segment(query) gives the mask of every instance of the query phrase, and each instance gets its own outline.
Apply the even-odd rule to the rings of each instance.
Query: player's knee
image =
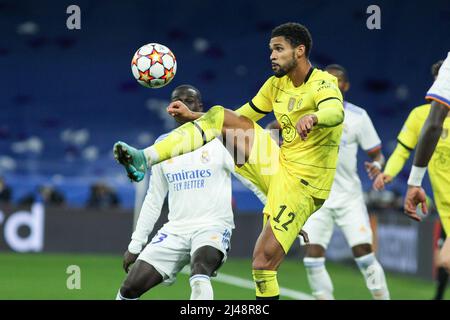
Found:
[[[128,282],[125,282],[120,289],[120,292],[121,296],[127,299],[135,299],[140,297],[143,293],[140,287]]]
[[[203,246],[195,251],[191,260],[191,275],[199,274],[203,274],[211,276],[214,272],[221,264],[224,257],[224,254],[216,248],[209,246]]]
[[[439,266],[445,269],[446,269],[446,270],[450,275],[450,256],[446,256],[448,257],[443,257],[440,261]]]
[[[195,262],[191,263],[191,274],[194,275],[198,274],[202,274],[206,275],[211,276],[214,271],[214,267],[216,266],[212,265],[212,263],[208,263],[205,261],[193,261]]]
[[[267,253],[265,254],[260,254],[254,255],[252,263],[252,269],[255,270],[276,270],[278,266],[277,262],[274,256]]]
[[[311,244],[306,246],[306,251],[305,255],[306,257],[315,258],[320,258],[325,256],[325,248],[320,245],[315,244]]]
[[[120,291],[122,296],[126,298],[133,299],[138,298],[143,294],[149,289],[143,278],[132,274],[130,273],[123,283],[121,288]]]
[[[367,244],[362,244],[353,246],[352,249],[353,256],[356,258],[360,257],[365,256],[372,253],[373,252],[372,247],[370,244],[366,243]]]
[[[253,270],[277,270],[279,266],[285,255],[285,254],[281,246],[264,246],[254,250],[253,257],[252,266]]]

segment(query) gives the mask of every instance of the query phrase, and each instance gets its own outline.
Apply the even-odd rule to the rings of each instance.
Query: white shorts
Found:
[[[323,207],[310,216],[302,229],[308,233],[310,244],[317,244],[326,249],[332,236],[335,223],[342,231],[350,247],[353,247],[360,244],[372,244],[372,232],[370,224],[369,217],[366,206],[362,197],[350,201],[346,207],[334,209]],[[303,239],[299,236],[301,245],[304,245]]]
[[[167,232],[162,227],[140,254],[137,259],[142,260],[152,265],[163,277],[163,284],[170,285],[176,280],[176,276],[182,269],[182,268],[190,263],[191,257],[196,250],[204,246],[211,246],[222,252],[224,256],[222,261],[222,265],[226,261],[227,255],[230,248],[230,240],[232,232],[228,227],[222,227],[217,226],[213,227],[203,228],[191,233],[179,235]]]
[[[450,109],[450,52],[449,52],[439,71],[438,75],[436,79],[431,87],[428,91],[426,95],[426,99],[436,100],[441,103],[447,105]]]

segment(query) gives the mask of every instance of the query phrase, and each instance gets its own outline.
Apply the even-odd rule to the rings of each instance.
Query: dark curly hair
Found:
[[[312,47],[312,38],[310,33],[308,29],[304,26],[298,23],[289,22],[275,27],[272,31],[271,37],[284,36],[289,43],[290,43],[292,47],[296,47],[300,45],[305,45],[305,51],[306,57],[308,57]]]
[[[345,68],[342,66],[338,64],[329,64],[331,65],[327,65],[325,68],[326,71],[331,70],[336,70],[341,72],[343,76],[345,81],[347,82],[349,81],[348,74]]]
[[[438,74],[439,70],[443,63],[443,60],[440,60],[438,61],[431,66],[431,73],[435,78]]]

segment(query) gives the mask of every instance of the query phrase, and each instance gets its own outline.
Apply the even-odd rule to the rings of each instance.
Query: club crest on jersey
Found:
[[[295,104],[295,98],[290,98],[288,104],[288,110],[290,113],[293,109]]]
[[[296,132],[297,132],[295,128],[287,115],[283,114],[280,119],[280,123],[282,130],[282,136],[284,141],[288,143],[293,141],[294,140],[296,136]]]
[[[299,102],[297,104],[297,109],[300,109],[301,107],[301,103],[302,105],[303,98],[300,98]]]
[[[210,160],[210,156],[208,151],[207,150],[203,150],[205,151],[202,151],[201,158],[201,162],[204,163],[208,163]]]
[[[446,139],[448,136],[448,130],[449,129],[445,128],[442,130],[441,137],[442,139]]]

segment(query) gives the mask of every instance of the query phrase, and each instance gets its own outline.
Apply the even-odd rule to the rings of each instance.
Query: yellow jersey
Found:
[[[266,81],[257,94],[249,103],[252,108],[261,114],[273,112],[282,129],[283,142],[280,148],[280,163],[291,174],[295,176],[305,185],[312,196],[321,199],[326,199],[329,194],[334,178],[338,156],[338,150],[343,127],[342,122],[338,125],[327,127],[320,125],[320,118],[318,125],[314,126],[305,142],[301,139],[296,129],[296,125],[299,119],[305,115],[319,111],[321,103],[333,99],[338,101],[336,107],[341,109],[343,118],[343,97],[338,87],[337,78],[327,72],[312,67],[301,86],[295,87],[287,75],[280,78],[273,76]]]
[[[433,190],[439,210],[439,202],[443,204],[448,208],[450,204],[450,198],[448,195],[448,187],[450,184],[450,139],[449,135],[450,127],[450,119],[448,116],[444,121],[441,136],[428,166],[429,175]],[[398,136],[398,142],[411,151],[416,147],[422,128],[429,114],[431,106],[430,104],[424,104],[413,109],[409,115],[401,131]],[[450,212],[445,214],[450,214]]]

